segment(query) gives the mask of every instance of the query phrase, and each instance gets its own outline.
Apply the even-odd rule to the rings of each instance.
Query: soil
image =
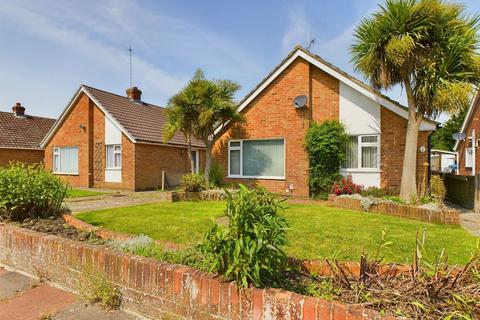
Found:
[[[22,222],[14,223],[16,225],[20,227],[44,233],[55,235],[74,240],[88,242],[98,244],[103,244],[106,242],[94,234],[95,233],[81,231],[71,226],[61,217],[56,218],[52,217],[47,219],[27,219]]]

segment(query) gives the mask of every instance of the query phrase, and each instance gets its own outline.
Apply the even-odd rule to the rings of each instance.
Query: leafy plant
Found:
[[[341,178],[340,171],[340,167],[344,162],[346,155],[346,148],[347,136],[344,127],[340,122],[333,120],[329,120],[319,124],[313,123],[307,132],[306,139],[306,147],[309,159],[309,177],[310,193],[313,195],[327,194],[331,189],[332,184]]]
[[[79,285],[78,289],[81,297],[91,303],[100,303],[101,306],[107,309],[119,309],[121,302],[121,294],[118,288],[115,287],[112,283],[107,280],[103,274],[93,272],[89,270],[85,270],[81,275],[79,279]]]
[[[68,186],[62,181],[44,169],[41,165],[37,164],[28,166],[22,163],[16,162],[5,168],[0,168],[0,219],[21,221],[27,218],[46,218],[59,215],[63,201],[67,194]]]
[[[210,172],[209,175],[209,183],[210,187],[214,188],[218,188],[223,186],[224,184],[224,178],[225,178],[223,169],[222,168],[217,162],[213,162],[211,166]]]
[[[400,204],[405,204],[405,200],[404,202],[400,197],[391,195],[388,195],[383,197],[385,200]]]
[[[281,272],[286,264],[286,256],[282,248],[287,242],[286,232],[288,227],[285,218],[277,214],[283,210],[280,200],[260,186],[251,190],[241,184],[238,192],[234,193],[227,192],[227,206],[224,214],[229,218],[228,226],[222,227],[217,224],[208,231],[204,241],[198,248],[206,255],[211,256],[212,261],[211,270],[222,274],[226,279],[233,280],[240,286],[244,288],[251,284],[256,287],[278,284],[281,277]]]
[[[356,184],[354,183],[351,175],[347,175],[346,177],[343,177],[338,181],[333,184],[331,188],[331,193],[333,193],[337,195],[347,194],[348,195],[361,193],[363,189],[363,185]]]
[[[380,188],[376,187],[369,187],[367,188],[362,190],[361,193],[362,196],[369,197],[382,198],[387,195],[387,192],[384,190]]]
[[[442,176],[436,174],[431,176],[430,185],[430,191],[432,196],[436,201],[438,203],[442,204],[446,194],[446,188]]]
[[[184,191],[189,192],[199,192],[206,189],[206,184],[204,176],[196,173],[191,173],[187,174],[182,175],[182,181],[181,186]]]

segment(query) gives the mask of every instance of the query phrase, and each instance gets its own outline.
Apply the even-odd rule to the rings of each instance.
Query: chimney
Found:
[[[126,93],[129,98],[136,101],[141,101],[141,97],[142,91],[136,87],[131,87],[126,90]]]
[[[22,117],[25,116],[25,108],[20,104],[22,103],[18,102],[12,108],[13,113],[18,117]]]

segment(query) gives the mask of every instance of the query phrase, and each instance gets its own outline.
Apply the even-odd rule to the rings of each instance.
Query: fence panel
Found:
[[[453,202],[458,204],[466,208],[470,209],[474,209],[475,189],[475,176],[465,176],[450,174],[443,174],[447,194],[447,198]]]

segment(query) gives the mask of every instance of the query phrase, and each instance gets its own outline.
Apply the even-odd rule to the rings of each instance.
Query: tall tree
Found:
[[[195,125],[198,120],[198,112],[199,100],[196,95],[195,82],[201,75],[196,73],[191,81],[179,92],[170,98],[166,110],[166,126],[163,134],[164,136],[164,143],[171,139],[172,139],[176,132],[181,132],[184,136],[188,144],[188,154],[191,172],[195,173],[195,165],[192,154],[192,145],[191,140],[195,133]]]
[[[450,151],[455,151],[453,150],[455,143],[455,141],[452,136],[455,133],[460,131],[467,112],[468,107],[464,107],[460,112],[456,114],[452,114],[450,118],[443,124],[443,126],[435,131],[432,136],[432,148],[435,149]]]
[[[400,83],[406,93],[408,104],[408,120],[400,195],[403,200],[409,202],[415,199],[417,190],[416,179],[416,164],[418,133],[421,124],[425,117],[435,117],[441,112],[455,112],[465,105],[471,97],[473,87],[480,80],[480,57],[478,53],[479,15],[469,16],[462,5],[439,0],[387,0],[372,17],[362,20],[355,32],[356,40],[351,49],[355,69],[367,77],[374,88],[381,89],[388,89]]]
[[[237,83],[229,80],[207,80],[200,69],[196,74],[197,78],[195,82],[197,89],[197,94],[201,102],[198,109],[198,120],[195,127],[195,133],[196,137],[203,141],[206,146],[206,157],[204,175],[208,182],[213,155],[212,153],[215,134],[215,129],[224,127],[227,123],[244,122],[244,116],[237,111],[237,106],[234,100],[234,96],[240,87]]]

